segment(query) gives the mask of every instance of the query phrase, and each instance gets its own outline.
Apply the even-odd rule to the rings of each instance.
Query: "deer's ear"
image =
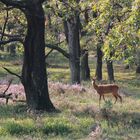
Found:
[[[98,78],[95,76],[94,79],[95,80]]]
[[[92,80],[96,80],[95,76],[94,78],[93,76]]]

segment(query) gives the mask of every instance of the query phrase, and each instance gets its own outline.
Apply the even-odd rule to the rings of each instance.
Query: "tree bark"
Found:
[[[109,83],[114,82],[114,75],[113,62],[112,60],[107,60],[106,64],[107,62],[107,68],[108,76],[108,80],[111,82]]]
[[[45,110],[50,111],[55,109],[49,97],[48,86],[46,70],[45,59],[45,44],[44,35],[45,23],[44,12],[41,3],[32,3],[32,5],[30,5],[30,8],[24,10],[25,15],[27,19],[28,28],[27,33],[24,44],[24,59],[22,71],[22,82],[25,90],[27,103],[30,108],[40,110]]]
[[[11,44],[9,47],[10,54],[11,56],[15,56],[16,54],[16,46],[15,45],[17,44]]]
[[[137,49],[137,54],[136,58],[137,62],[136,73],[139,74],[140,74],[140,49]]]
[[[97,44],[97,56],[96,69],[96,74],[95,75],[97,80],[100,81],[102,80],[102,60],[103,54],[101,48],[101,44],[99,44],[101,43]]]
[[[136,72],[138,74],[140,74],[140,64],[138,67],[137,65]]]
[[[72,84],[79,84],[80,82],[80,48],[79,33],[79,15],[76,15],[74,16],[67,21],[68,31],[68,44],[70,57],[69,60],[71,75],[71,80]]]
[[[65,20],[63,20],[64,31],[67,43],[69,42],[68,37],[68,28],[67,21]]]
[[[82,50],[81,51],[81,80],[89,80],[90,78],[90,71],[88,61],[88,50],[84,49]]]
[[[90,78],[90,70],[88,60],[88,50],[83,48],[82,50],[81,48],[81,60],[80,65],[81,63],[81,70],[80,68],[81,72],[81,80],[89,80]],[[89,17],[88,10],[87,8],[84,13],[85,23],[87,25],[89,21]],[[86,36],[87,32],[85,29],[85,31],[81,30],[83,29],[81,22],[80,23],[80,28],[81,38],[85,36]],[[88,44],[85,44],[85,48],[86,46]]]

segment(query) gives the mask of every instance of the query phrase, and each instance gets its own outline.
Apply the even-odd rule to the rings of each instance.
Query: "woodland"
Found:
[[[140,0],[0,0],[0,140],[140,140]]]

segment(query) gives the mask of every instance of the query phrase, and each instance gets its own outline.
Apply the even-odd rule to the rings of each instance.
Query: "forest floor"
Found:
[[[114,66],[116,83],[120,86],[120,93],[123,99],[122,105],[119,100],[115,105],[113,100],[115,100],[112,96],[106,97],[106,102],[102,101],[99,109],[99,97],[92,86],[90,81],[84,82],[80,85],[69,85],[69,79],[70,79],[67,59],[55,52],[49,56],[47,63],[49,63],[48,74],[50,98],[55,106],[60,111],[51,113],[31,111],[27,109],[27,106],[23,103],[17,103],[9,102],[7,106],[4,100],[0,100],[0,140],[140,140],[140,75],[136,75],[134,69],[125,70],[123,64],[115,62]],[[20,73],[21,69],[22,61],[18,57],[14,58],[10,58],[4,54],[5,59],[0,60],[0,93],[5,89],[7,82],[12,76],[6,73],[2,67],[4,66],[17,73]],[[24,99],[24,92],[23,88],[18,79],[14,77],[13,83],[7,93],[12,92],[14,96],[14,94],[19,94],[19,98]],[[92,57],[90,57],[91,76],[93,76],[95,71],[95,59]],[[104,82],[107,82],[107,74],[105,65],[104,63],[103,72],[103,76]]]

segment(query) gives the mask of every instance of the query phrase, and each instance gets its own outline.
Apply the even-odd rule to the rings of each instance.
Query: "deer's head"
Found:
[[[92,77],[94,78],[91,78],[92,85],[95,83],[96,77]]]

